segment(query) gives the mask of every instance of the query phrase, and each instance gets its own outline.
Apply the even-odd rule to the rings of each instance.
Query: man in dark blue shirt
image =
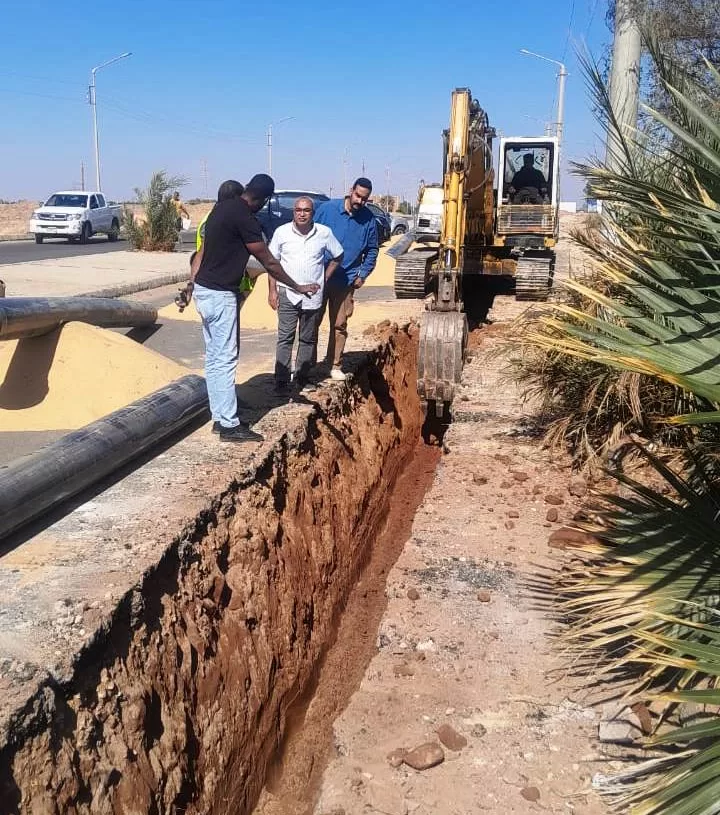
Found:
[[[356,180],[348,196],[322,203],[315,214],[315,222],[329,227],[343,248],[343,260],[326,284],[325,302],[317,326],[322,322],[326,306],[329,312],[330,331],[325,363],[331,366],[330,376],[340,382],[347,377],[341,368],[342,355],[347,337],[347,322],[354,309],[354,291],[362,286],[375,267],[378,254],[378,237],[375,219],[372,213],[365,205],[372,191],[372,185],[369,179],[361,177]]]

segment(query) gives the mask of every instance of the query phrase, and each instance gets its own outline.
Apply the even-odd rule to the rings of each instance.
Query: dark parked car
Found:
[[[371,211],[375,217],[377,225],[379,243],[381,244],[390,239],[391,233],[391,220],[389,215],[379,206],[372,203],[368,203],[367,206]]]
[[[273,233],[278,226],[291,222],[293,218],[293,206],[296,199],[301,196],[307,197],[313,200],[316,210],[321,203],[330,200],[327,195],[317,192],[297,190],[276,190],[266,205],[257,213],[257,217],[260,222],[268,241],[272,238]]]

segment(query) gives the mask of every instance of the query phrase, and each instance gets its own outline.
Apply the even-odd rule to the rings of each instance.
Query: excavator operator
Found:
[[[526,153],[523,157],[523,167],[514,174],[508,191],[512,197],[518,192],[528,188],[532,188],[537,190],[538,198],[545,199],[548,197],[548,184],[542,172],[534,167],[534,157],[532,153]]]

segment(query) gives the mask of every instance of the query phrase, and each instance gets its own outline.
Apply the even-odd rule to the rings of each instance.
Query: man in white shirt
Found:
[[[269,305],[278,312],[278,334],[275,373],[275,391],[281,395],[287,395],[290,389],[292,348],[299,325],[299,341],[295,369],[294,385],[300,390],[307,385],[308,372],[316,355],[318,320],[322,309],[324,284],[342,261],[343,249],[329,227],[313,222],[314,207],[312,199],[300,197],[294,202],[293,221],[276,229],[269,246],[270,251],[288,273],[299,285],[315,283],[321,287],[313,296],[298,295],[269,277]]]

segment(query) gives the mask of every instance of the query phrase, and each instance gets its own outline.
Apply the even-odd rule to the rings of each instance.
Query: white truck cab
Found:
[[[416,240],[420,242],[435,242],[439,241],[442,230],[444,190],[442,184],[427,184],[420,187],[415,223],[415,230]]]
[[[93,234],[106,234],[109,241],[116,241],[119,237],[121,217],[121,205],[108,205],[103,193],[96,191],[75,191],[59,191],[52,194],[45,203],[32,213],[28,231],[34,235],[36,243],[41,244],[46,237],[64,237],[69,242],[86,243]]]

